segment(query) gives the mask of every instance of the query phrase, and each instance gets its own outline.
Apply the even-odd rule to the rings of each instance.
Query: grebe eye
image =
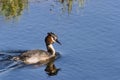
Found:
[[[51,37],[55,40],[57,39],[53,36]]]
[[[56,36],[52,36],[53,40],[56,41],[57,39],[57,37]]]

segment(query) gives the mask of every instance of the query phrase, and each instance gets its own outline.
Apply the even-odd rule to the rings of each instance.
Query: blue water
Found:
[[[76,3],[74,3],[73,8],[70,14],[69,15],[67,11],[63,12],[59,9],[63,6],[60,3],[51,1],[44,1],[39,3],[37,2],[30,2],[28,7],[29,8],[24,10],[23,14],[20,16],[18,20],[7,21],[2,17],[4,16],[0,16],[0,50],[21,50],[42,49],[46,49],[44,42],[44,36],[45,38],[47,32],[51,32],[51,31],[57,34],[62,44],[62,46],[57,45],[59,44],[54,44],[55,50],[59,52],[62,56],[59,60],[55,61],[55,63],[56,67],[61,68],[61,69],[56,76],[49,77],[44,71],[45,67],[44,66],[37,68],[26,68],[28,67],[7,70],[7,71],[0,73],[0,80],[48,80],[46,79],[53,80],[74,80],[72,79],[81,80],[119,80],[120,78],[120,41],[120,8],[119,10],[120,5],[120,1],[118,0],[86,0],[83,8],[79,8],[76,1]],[[55,7],[53,9],[52,7],[52,12],[50,11],[51,7],[54,3]],[[11,54],[12,56],[12,53],[8,53],[6,54]]]

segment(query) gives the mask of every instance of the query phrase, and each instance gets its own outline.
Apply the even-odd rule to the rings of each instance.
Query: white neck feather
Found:
[[[51,44],[47,46],[50,47],[48,48],[52,50],[52,56],[55,56],[55,50],[52,44]]]

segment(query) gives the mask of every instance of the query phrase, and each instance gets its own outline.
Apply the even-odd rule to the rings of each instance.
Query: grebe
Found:
[[[25,52],[18,56],[13,57],[13,60],[19,60],[25,63],[26,64],[30,64],[43,63],[47,61],[50,61],[48,60],[54,57],[56,57],[56,53],[54,48],[52,44],[56,42],[60,44],[61,46],[61,44],[58,40],[58,39],[57,35],[51,32],[47,33],[47,36],[45,38],[45,40],[47,51],[43,50],[32,50]]]

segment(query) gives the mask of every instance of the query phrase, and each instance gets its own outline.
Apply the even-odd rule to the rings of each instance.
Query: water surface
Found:
[[[42,49],[46,49],[44,42],[44,36],[45,38],[47,32],[51,32],[51,31],[57,34],[59,38],[59,39],[62,43],[62,47],[56,44],[54,44],[55,49],[63,56],[55,62],[56,67],[61,68],[61,69],[56,76],[53,76],[49,77],[44,70],[45,66],[40,67],[36,68],[32,68],[32,69],[27,67],[21,68],[11,69],[4,72],[0,73],[0,80],[38,80],[43,79],[48,80],[46,79],[53,80],[74,80],[72,79],[81,80],[119,80],[120,78],[119,74],[120,74],[120,36],[119,37],[120,31],[120,26],[119,22],[120,12],[119,8],[120,6],[120,1],[118,0],[98,0],[100,1],[92,0],[85,0],[82,4],[82,5],[77,2],[78,1],[73,1],[72,8],[67,6],[66,7],[67,2],[61,3],[63,2],[53,1],[49,1],[51,0],[46,1],[40,0],[42,1],[36,2],[32,1],[28,3],[27,7],[23,9],[23,11],[17,20],[15,17],[13,20],[6,19],[5,15],[0,15],[0,50],[21,50]],[[20,53],[5,53],[11,55],[15,54],[16,55]],[[0,65],[3,64],[5,63],[0,63]]]

